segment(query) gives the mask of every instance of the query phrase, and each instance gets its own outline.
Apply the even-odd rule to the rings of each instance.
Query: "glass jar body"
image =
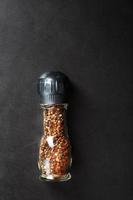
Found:
[[[70,180],[71,176],[69,171],[71,166],[72,161],[71,152],[71,147],[68,135],[66,117],[67,104],[57,104],[53,105],[42,105],[43,117],[43,123],[44,133],[41,139],[39,149],[39,158],[38,165],[41,172],[41,179],[47,180],[48,181],[65,181]]]

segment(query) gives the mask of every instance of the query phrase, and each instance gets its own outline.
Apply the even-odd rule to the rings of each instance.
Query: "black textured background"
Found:
[[[100,1],[96,0],[84,1],[69,0],[65,1],[61,0],[0,0],[0,200],[92,200],[133,200],[132,153],[131,148],[133,140],[132,133],[133,129],[132,90],[133,86],[131,66],[132,52],[131,40],[132,12],[130,1]],[[69,182],[63,183],[43,183],[38,180],[39,173],[37,168],[38,148],[38,142],[41,136],[42,127],[38,95],[36,91],[36,80],[44,71],[59,70],[68,75],[71,80],[73,86],[73,90],[69,107],[69,133],[73,149],[73,157],[72,178]]]

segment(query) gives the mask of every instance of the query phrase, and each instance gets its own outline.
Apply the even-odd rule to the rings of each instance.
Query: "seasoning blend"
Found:
[[[40,142],[38,167],[41,172],[41,179],[48,181],[66,181],[70,179],[71,175],[69,171],[71,166],[72,161],[71,154],[71,147],[68,135],[66,117],[66,112],[68,104],[67,102],[68,90],[68,79],[63,73],[59,72],[49,72],[42,74],[38,80],[38,91],[41,98],[41,106],[43,114],[43,135]]]

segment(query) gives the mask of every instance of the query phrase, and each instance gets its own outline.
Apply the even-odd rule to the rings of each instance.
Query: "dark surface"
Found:
[[[132,131],[133,131],[132,90],[133,87],[131,65],[131,54],[132,48],[131,43],[132,9],[129,1],[95,1],[49,0],[0,0],[0,200],[91,200],[133,200],[132,160],[133,158],[131,148],[133,140]],[[73,157],[72,178],[69,182],[63,183],[41,183],[38,178],[39,172],[37,167],[38,149],[38,143],[41,136],[42,127],[41,120],[41,113],[39,105],[39,100],[36,89],[36,80],[43,72],[52,70],[59,70],[66,74],[71,80],[73,87],[69,108],[69,133],[73,149]]]

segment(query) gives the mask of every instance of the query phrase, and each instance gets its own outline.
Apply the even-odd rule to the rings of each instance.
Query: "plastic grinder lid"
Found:
[[[66,75],[60,72],[52,71],[54,72],[47,72],[41,75],[38,80],[37,87],[38,92],[40,96],[41,104],[46,104],[44,105],[53,104],[60,104],[67,103],[68,97],[68,91],[69,81]]]

